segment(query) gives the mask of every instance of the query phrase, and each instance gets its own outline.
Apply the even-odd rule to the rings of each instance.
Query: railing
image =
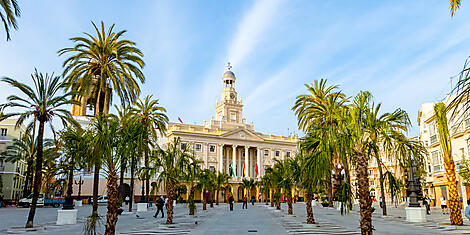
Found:
[[[438,140],[437,135],[432,135],[434,136],[431,136],[430,140],[431,144],[433,144],[437,142]]]

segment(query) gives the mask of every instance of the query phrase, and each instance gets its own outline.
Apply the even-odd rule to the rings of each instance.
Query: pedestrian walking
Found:
[[[247,209],[247,196],[245,195],[242,200],[243,200],[242,209]]]
[[[423,201],[423,203],[426,209],[426,214],[429,215],[430,215],[430,200],[428,196],[426,196]]]
[[[468,217],[466,218],[470,220],[470,199],[468,199],[467,202],[467,207],[465,209],[465,216]]]
[[[234,199],[232,194],[230,192],[230,195],[228,199],[228,200],[230,207],[230,211],[233,211],[233,205]]]
[[[156,203],[157,210],[154,216],[156,219],[158,215],[161,210],[162,217],[160,218],[164,218],[164,210],[163,212],[164,203],[165,203],[162,197],[161,197],[156,201],[155,205]]]
[[[254,207],[255,200],[255,196],[252,196],[251,198],[251,202]]]
[[[447,204],[446,203],[446,199],[443,197],[441,197],[441,210],[443,214],[448,214]]]

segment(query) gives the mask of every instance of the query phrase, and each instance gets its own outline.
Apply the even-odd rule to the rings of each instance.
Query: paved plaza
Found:
[[[234,211],[228,211],[228,204],[222,204],[213,208],[208,207],[207,211],[203,211],[199,203],[196,216],[188,216],[187,204],[178,204],[175,209],[174,225],[165,225],[166,218],[153,218],[153,207],[147,212],[120,215],[115,234],[141,235],[146,234],[225,234],[267,234],[271,235],[278,234],[360,234],[359,222],[360,218],[357,207],[347,215],[342,216],[338,210],[331,208],[314,207],[315,219],[317,223],[313,225],[305,224],[305,203],[294,204],[294,215],[287,215],[287,205],[283,203],[281,212],[261,203],[257,203],[253,206],[249,205],[248,209],[241,209],[241,204],[235,204]],[[409,223],[405,221],[403,207],[389,207],[390,216],[382,217],[380,208],[375,204],[376,209],[373,220],[376,234],[470,234],[469,222],[465,221],[466,226],[456,229],[451,226],[441,226],[449,221],[449,216],[440,214],[438,209],[433,209],[432,214],[426,223]],[[68,234],[83,234],[83,225],[85,217],[91,213],[91,206],[78,207],[78,224],[72,225],[56,226],[55,222],[57,213],[55,208],[38,208],[34,224],[42,226],[38,231],[25,232],[9,229],[10,227],[23,226],[28,213],[28,208],[0,208],[0,234],[55,234],[59,235]],[[101,206],[99,211],[101,215],[105,217],[106,206]],[[104,219],[99,231],[104,231]]]

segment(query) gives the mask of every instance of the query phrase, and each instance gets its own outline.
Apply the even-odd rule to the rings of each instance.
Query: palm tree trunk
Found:
[[[203,190],[203,210],[206,210],[207,209],[206,204],[207,202],[207,198],[205,190]]]
[[[129,205],[129,212],[132,212],[132,208],[134,199],[134,173],[135,169],[134,164],[134,156],[132,156],[131,159],[131,175],[130,190],[130,194],[131,194],[129,198],[130,198]]]
[[[43,153],[43,144],[44,126],[45,122],[40,120],[39,123],[38,137],[37,141],[36,160],[36,165],[34,181],[33,188],[33,195],[32,202],[27,221],[25,228],[32,228],[34,219],[39,192],[41,184],[42,175]]]
[[[307,224],[315,224],[314,215],[313,216],[312,202],[313,196],[311,192],[309,191],[307,192],[306,193],[306,201],[307,219]]]
[[[32,160],[28,160],[27,165],[27,169],[26,173],[25,182],[23,189],[23,197],[25,197],[29,196],[30,192],[31,192],[30,189],[32,178],[32,174],[33,160],[31,159]]]
[[[93,196],[92,213],[97,213],[98,208],[98,204],[97,199],[98,201],[99,180],[100,164],[100,163],[98,159],[97,158],[95,164],[94,169],[93,188]]]
[[[378,164],[379,174],[380,178],[379,178],[381,194],[382,202],[382,211],[384,216],[388,215],[387,214],[387,210],[386,205],[384,185],[384,179],[383,172],[380,160],[377,156],[376,159]]]
[[[291,189],[288,189],[287,191],[288,207],[288,214],[291,215],[293,214],[292,199],[292,194]]]
[[[269,190],[266,194],[266,190],[264,195],[265,197],[265,205],[268,205],[268,198]]]
[[[121,166],[120,170],[119,187],[119,198],[122,199],[124,198],[124,173],[126,168],[125,164],[126,166],[125,162],[121,156]]]
[[[195,213],[194,206],[193,208],[194,198],[194,194],[195,190],[194,186],[191,186],[190,190],[189,199],[188,197],[189,211],[189,215],[194,215]]]
[[[150,186],[149,179],[150,178],[148,170],[149,168],[149,162],[148,149],[147,151],[148,146],[146,146],[144,152],[145,150],[145,165],[146,169],[145,178],[145,202],[149,203],[149,190]]]
[[[328,195],[328,207],[333,207],[333,184],[332,182],[333,178],[331,174],[331,171],[329,174],[329,180],[327,181]]]
[[[362,154],[357,157],[357,161],[356,166],[358,185],[360,208],[361,222],[360,220],[361,234],[364,235],[372,235],[373,226],[372,225],[372,211],[371,204],[372,204],[370,196],[369,188],[368,167],[368,159]]]
[[[274,207],[274,190],[271,190],[270,205],[270,207]]]
[[[451,225],[459,225],[459,226],[463,225],[462,213],[461,210],[462,206],[462,202],[461,202],[458,194],[457,187],[455,171],[455,165],[453,159],[446,158],[445,164],[447,179],[449,183],[449,199],[447,200],[450,211],[450,217]]]
[[[216,204],[218,207],[219,203],[219,197],[220,189],[221,188],[217,189],[216,200]]]
[[[167,217],[166,224],[172,224],[173,222],[173,203],[175,191],[175,187],[173,182],[169,181],[167,185],[168,185],[167,191],[168,195],[168,200]]]
[[[276,198],[278,199],[275,199],[276,203],[276,210],[281,210],[281,203],[280,198]]]
[[[116,225],[118,218],[118,205],[117,207],[118,199],[119,195],[117,182],[118,178],[115,170],[111,170],[111,171],[108,177],[108,200],[107,210],[108,208],[107,215],[107,220],[106,224],[105,233],[107,235],[114,235],[115,233]]]
[[[212,191],[209,191],[209,196],[210,204],[210,208],[213,208],[214,206],[213,202],[214,194],[214,190],[210,190]]]

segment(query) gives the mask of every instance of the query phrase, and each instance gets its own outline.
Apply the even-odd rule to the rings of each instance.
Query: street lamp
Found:
[[[409,166],[408,177],[409,184],[410,198],[409,207],[420,207],[420,203],[418,201],[418,190],[419,178],[415,177],[416,170],[417,168],[415,163],[413,159],[411,162],[411,165]]]

